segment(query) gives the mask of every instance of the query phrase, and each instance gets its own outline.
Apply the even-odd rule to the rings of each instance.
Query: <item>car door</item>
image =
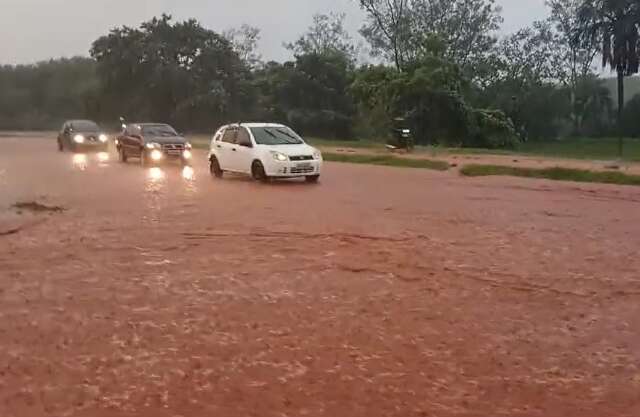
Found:
[[[233,171],[237,171],[234,159],[235,154],[237,151],[236,139],[237,129],[236,127],[227,127],[224,132],[218,148],[219,157],[219,161],[220,165],[223,170]]]
[[[232,159],[234,164],[239,172],[247,173],[251,173],[251,165],[253,161],[254,147],[249,131],[244,127],[240,126],[237,131],[236,140],[236,150],[233,154]]]
[[[142,139],[142,134],[140,126],[133,125],[129,125],[127,128],[124,140],[124,145],[127,155],[132,156],[139,156],[141,147]]]

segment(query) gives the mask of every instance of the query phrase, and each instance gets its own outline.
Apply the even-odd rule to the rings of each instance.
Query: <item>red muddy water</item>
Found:
[[[508,178],[467,179],[450,172],[329,164],[318,186],[293,181],[262,185],[238,176],[216,181],[209,174],[200,151],[192,171],[173,166],[145,170],[134,161],[122,166],[112,155],[75,155],[56,153],[54,139],[0,138],[0,417],[98,416],[191,417],[204,416],[472,416],[631,417],[640,413],[640,188],[577,184]]]

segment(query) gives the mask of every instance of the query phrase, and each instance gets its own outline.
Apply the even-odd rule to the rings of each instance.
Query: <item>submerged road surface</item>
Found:
[[[91,416],[197,417],[202,416],[299,416],[358,417],[457,416],[632,417],[640,413],[640,188],[588,185],[505,178],[464,179],[455,174],[405,169],[329,164],[318,186],[297,182],[259,184],[238,176],[216,181],[210,177],[201,151],[193,170],[172,166],[145,170],[134,161],[123,166],[111,155],[76,155],[56,152],[54,139],[0,138],[0,417]]]

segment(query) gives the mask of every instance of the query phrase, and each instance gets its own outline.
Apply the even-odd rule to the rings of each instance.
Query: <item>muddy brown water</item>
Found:
[[[588,185],[508,178],[466,179],[452,173],[328,163],[320,185],[288,182],[260,185],[240,176],[215,181],[208,174],[202,151],[192,171],[173,166],[145,170],[134,162],[122,166],[113,155],[76,155],[56,153],[54,139],[2,138],[0,144],[0,230],[20,229],[0,237],[0,417],[88,416],[399,416],[480,416],[611,417],[640,415],[640,188]],[[65,208],[64,212],[17,212],[12,206],[20,201]]]

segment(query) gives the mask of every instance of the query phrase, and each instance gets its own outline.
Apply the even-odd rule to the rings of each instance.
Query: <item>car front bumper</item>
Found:
[[[282,162],[273,160],[266,164],[265,169],[267,175],[271,177],[290,178],[320,175],[322,170],[323,160],[299,161],[288,161]]]
[[[192,151],[188,149],[178,150],[154,149],[145,149],[145,157],[149,159],[147,160],[152,163],[160,163],[168,161],[181,161],[182,163],[189,164],[191,163],[193,156]]]
[[[107,150],[109,146],[109,142],[91,141],[86,141],[82,143],[80,143],[73,141],[73,145],[76,149],[89,150],[96,150],[100,151]]]

